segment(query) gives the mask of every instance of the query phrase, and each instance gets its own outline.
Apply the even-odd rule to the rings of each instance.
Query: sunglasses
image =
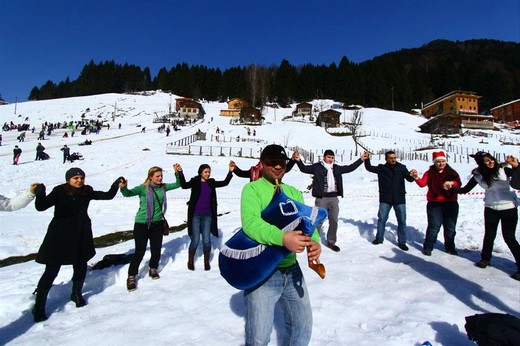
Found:
[[[287,163],[287,160],[283,159],[266,159],[263,163],[267,166],[273,167],[277,166],[286,167]]]

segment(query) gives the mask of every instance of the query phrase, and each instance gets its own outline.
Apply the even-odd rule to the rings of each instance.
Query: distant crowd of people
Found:
[[[484,189],[484,236],[481,257],[474,265],[484,269],[491,264],[493,245],[500,223],[503,237],[515,260],[517,268],[510,277],[520,281],[520,246],[515,236],[518,220],[518,208],[516,194],[511,188],[520,189],[520,171],[518,157],[508,156],[505,163],[500,163],[488,152],[478,152],[472,155],[477,165],[472,171],[471,179],[463,186],[459,175],[448,163],[444,151],[432,152],[432,166],[421,176],[416,169],[409,169],[397,160],[396,152],[387,151],[384,164],[372,165],[367,150],[352,164],[336,165],[333,150],[325,150],[322,159],[314,164],[306,165],[297,151],[289,158],[283,146],[269,145],[262,150],[259,163],[246,170],[240,169],[233,161],[229,161],[229,170],[223,181],[211,178],[211,167],[207,164],[201,164],[196,175],[187,181],[181,164],[173,164],[176,180],[172,183],[163,182],[163,168],[156,166],[149,168],[143,183],[129,188],[127,178],[117,177],[107,191],[98,191],[85,183],[86,174],[82,169],[75,167],[65,171],[65,183],[54,187],[48,195],[44,184],[32,184],[29,190],[12,199],[0,196],[1,210],[10,211],[25,207],[34,197],[36,210],[41,211],[54,207],[54,215],[35,260],[46,267],[37,285],[35,305],[32,310],[35,323],[48,319],[45,309],[47,296],[62,265],[72,265],[74,270],[70,300],[79,308],[88,304],[82,294],[88,263],[95,253],[91,223],[87,213],[90,200],[112,200],[119,190],[124,197],[139,197],[139,207],[135,215],[133,227],[135,253],[128,268],[126,287],[130,293],[138,288],[139,268],[149,243],[151,256],[148,266],[148,277],[160,279],[160,260],[163,237],[169,233],[165,216],[167,209],[167,192],[180,188],[190,190],[187,214],[187,230],[190,240],[186,265],[188,270],[194,271],[198,246],[202,243],[203,263],[204,270],[211,270],[211,235],[218,237],[217,216],[217,189],[227,186],[234,175],[249,179],[242,191],[240,206],[243,233],[260,244],[285,248],[290,252],[267,279],[257,286],[244,291],[245,307],[245,345],[264,345],[269,343],[275,308],[279,302],[287,325],[283,344],[308,345],[312,330],[312,314],[307,287],[295,254],[306,251],[309,262],[319,263],[322,250],[320,236],[324,237],[323,243],[334,252],[342,251],[337,244],[339,208],[339,198],[344,196],[343,174],[352,172],[362,165],[378,177],[379,201],[377,228],[372,244],[379,245],[385,241],[385,231],[390,209],[394,210],[397,220],[397,246],[403,251],[408,251],[406,223],[406,181],[415,183],[420,187],[427,187],[426,208],[427,226],[421,254],[432,256],[441,226],[443,230],[445,252],[455,256],[459,254],[456,245],[456,227],[459,210],[457,196],[469,192],[478,185]],[[304,202],[300,191],[282,182],[284,176],[296,165],[302,173],[312,175],[312,194],[315,206],[328,211],[328,229],[323,231],[323,221],[311,235],[284,231],[265,221],[261,215],[270,202],[275,190],[280,187],[293,201]],[[70,159],[70,149],[63,146],[63,163]]]

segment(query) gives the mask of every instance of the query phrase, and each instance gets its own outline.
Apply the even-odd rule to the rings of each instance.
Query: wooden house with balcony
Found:
[[[426,104],[421,110],[421,114],[429,120],[420,126],[421,132],[448,134],[459,133],[465,129],[493,129],[493,118],[490,116],[479,115],[478,106],[478,100],[482,97],[475,94],[476,92],[456,90]]]
[[[516,123],[520,122],[520,99],[518,99],[507,103],[493,108],[491,110],[492,115],[495,121],[505,123]]]
[[[227,102],[229,108],[220,110],[220,116],[233,117],[240,117],[242,108],[249,107],[249,105],[246,101],[239,98],[233,98]]]
[[[319,113],[316,121],[316,125],[322,127],[326,128],[333,127],[339,127],[340,123],[340,120],[341,112],[337,111],[333,109],[329,109]]]
[[[261,112],[262,111],[258,109],[253,107],[245,107],[240,110],[240,123],[246,124],[249,125],[261,125],[263,120]]]
[[[201,119],[205,116],[205,112],[201,104],[189,98],[177,98],[175,107],[176,113],[179,117],[187,118],[196,120],[197,119]]]
[[[297,104],[295,109],[292,113],[293,116],[299,117],[303,117],[308,116],[309,118],[312,114],[313,106],[311,103],[306,102],[302,102],[302,103]]]

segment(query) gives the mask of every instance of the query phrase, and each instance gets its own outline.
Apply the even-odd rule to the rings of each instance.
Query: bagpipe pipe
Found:
[[[246,235],[241,228],[221,247],[219,255],[219,266],[221,276],[232,286],[240,290],[244,290],[256,287],[266,280],[276,269],[280,262],[292,252],[283,246],[271,246],[260,244]],[[261,219],[279,228],[284,232],[296,230],[300,230],[306,235],[311,236],[316,228],[327,216],[327,212],[324,208],[308,206],[290,198],[283,192],[279,185],[275,190],[273,197],[268,205],[261,213]],[[323,279],[326,273],[324,265],[316,261],[307,260],[309,267],[317,273]]]

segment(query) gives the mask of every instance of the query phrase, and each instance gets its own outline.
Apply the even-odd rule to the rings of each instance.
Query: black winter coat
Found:
[[[518,167],[517,167],[512,170],[512,174],[510,184],[511,187],[515,189],[520,190],[520,166]]]
[[[376,166],[372,166],[369,159],[365,159],[365,168],[370,172],[378,174],[379,196],[379,202],[394,205],[405,204],[405,197],[406,193],[404,179],[412,183],[415,179],[410,175],[406,166],[398,162],[394,165],[390,165],[387,163]]]
[[[67,184],[58,185],[46,196],[37,194],[35,201],[35,206],[38,211],[43,211],[54,206],[54,216],[49,225],[45,237],[36,257],[36,262],[43,264],[60,265],[74,264],[80,262],[86,262],[95,255],[91,220],[88,215],[87,210],[91,200],[112,200],[118,191],[118,180],[112,184],[109,191],[105,192],[101,191],[94,191],[91,186],[86,185],[79,189],[74,188]]]
[[[180,183],[182,188],[187,189],[191,188],[191,193],[189,201],[187,202],[188,206],[188,218],[187,223],[189,236],[192,237],[192,223],[196,204],[200,195],[201,187],[201,179],[200,175],[194,177],[187,183],[182,171],[179,174]],[[217,220],[217,201],[216,188],[227,186],[232,178],[232,172],[229,171],[224,181],[216,181],[215,179],[211,178],[206,181],[211,191],[211,234],[219,238]]]

